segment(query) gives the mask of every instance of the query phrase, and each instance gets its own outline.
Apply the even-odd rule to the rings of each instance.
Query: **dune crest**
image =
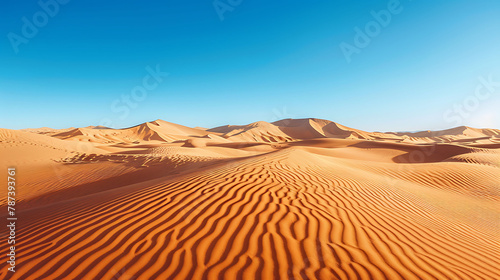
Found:
[[[225,126],[209,129],[192,128],[158,120],[123,129],[90,127],[55,130],[47,128],[23,130],[0,129],[0,166],[17,168],[19,182],[16,197],[19,221],[16,244],[18,261],[15,274],[6,273],[7,262],[0,263],[0,279],[498,279],[500,250],[500,130],[463,127],[434,132],[428,131],[412,133],[368,132],[347,127],[331,121],[310,118]],[[5,191],[1,196],[0,213],[7,213]],[[0,245],[0,254],[7,255],[9,248]],[[8,233],[4,227],[1,233],[4,238]]]

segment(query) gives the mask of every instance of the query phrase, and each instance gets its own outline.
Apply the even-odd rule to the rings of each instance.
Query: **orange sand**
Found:
[[[500,279],[500,130],[460,127],[443,131],[411,133],[372,133],[346,127],[330,121],[315,119],[301,119],[208,129],[190,128],[160,120],[125,129],[92,127],[57,130],[46,128],[17,131],[0,128],[0,165],[4,171],[11,166],[17,167],[17,209],[18,222],[16,244],[17,263],[15,274],[7,272],[6,228],[2,227],[0,279]],[[6,217],[6,191],[1,191],[0,210],[4,222]],[[1,181],[6,182],[7,172],[2,172]]]

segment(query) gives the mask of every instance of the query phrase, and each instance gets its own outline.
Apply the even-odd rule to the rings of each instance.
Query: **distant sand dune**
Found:
[[[0,263],[0,279],[500,279],[500,175],[499,153],[490,140],[480,149],[475,141],[447,142],[429,132],[425,141],[416,139],[406,143],[396,133],[370,133],[352,129],[322,119],[280,120],[272,124],[260,122],[245,126],[230,126],[204,130],[192,129],[161,121],[123,130],[105,129],[98,133],[71,130],[53,134],[4,130],[0,130],[0,151],[10,154],[0,160],[2,166],[16,165],[18,172],[19,216],[16,249],[18,263],[14,274],[6,273],[6,262]],[[90,144],[88,152],[76,147],[77,143]],[[5,196],[0,207],[0,213],[6,213]],[[8,254],[7,246],[0,246],[0,255]],[[457,138],[478,137],[474,129],[472,135]]]

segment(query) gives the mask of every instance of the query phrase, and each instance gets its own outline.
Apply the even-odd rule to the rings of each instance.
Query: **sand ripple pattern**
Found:
[[[6,274],[5,261],[1,265],[0,279],[499,279],[499,262],[498,235],[492,236],[423,206],[421,201],[407,192],[399,192],[397,188],[388,188],[384,177],[367,179],[362,176],[355,177],[356,171],[353,167],[336,164],[311,162],[314,155],[304,156],[305,152],[288,149],[246,159],[242,159],[172,181],[146,186],[132,186],[119,193],[115,190],[113,199],[101,200],[91,196],[69,202],[45,206],[24,214],[25,222],[19,231],[17,248],[19,264],[13,278]]]

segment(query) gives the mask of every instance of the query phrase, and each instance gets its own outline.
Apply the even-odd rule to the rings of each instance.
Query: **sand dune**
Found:
[[[185,139],[190,136],[195,137],[205,136],[209,134],[203,130],[191,128],[171,123],[161,120],[156,120],[156,121],[144,123],[130,128],[116,130],[99,127],[93,127],[79,128],[68,130],[52,135],[54,137],[66,140],[73,140],[103,143],[107,144],[121,142],[129,143],[155,140],[165,142],[173,141],[181,139]]]
[[[271,123],[264,122],[207,129],[191,128],[159,120],[124,129],[93,127],[62,130],[36,129],[21,131],[0,129],[0,166],[16,166],[18,173],[18,227],[16,245],[16,273],[6,272],[7,262],[0,263],[0,279],[500,279],[500,155],[498,141],[499,130],[460,128],[440,132],[394,133],[365,132],[325,120],[312,119],[288,120]],[[6,199],[3,191],[0,213],[6,213]],[[9,248],[0,245],[0,254],[6,255]],[[2,228],[3,240],[8,232]]]

